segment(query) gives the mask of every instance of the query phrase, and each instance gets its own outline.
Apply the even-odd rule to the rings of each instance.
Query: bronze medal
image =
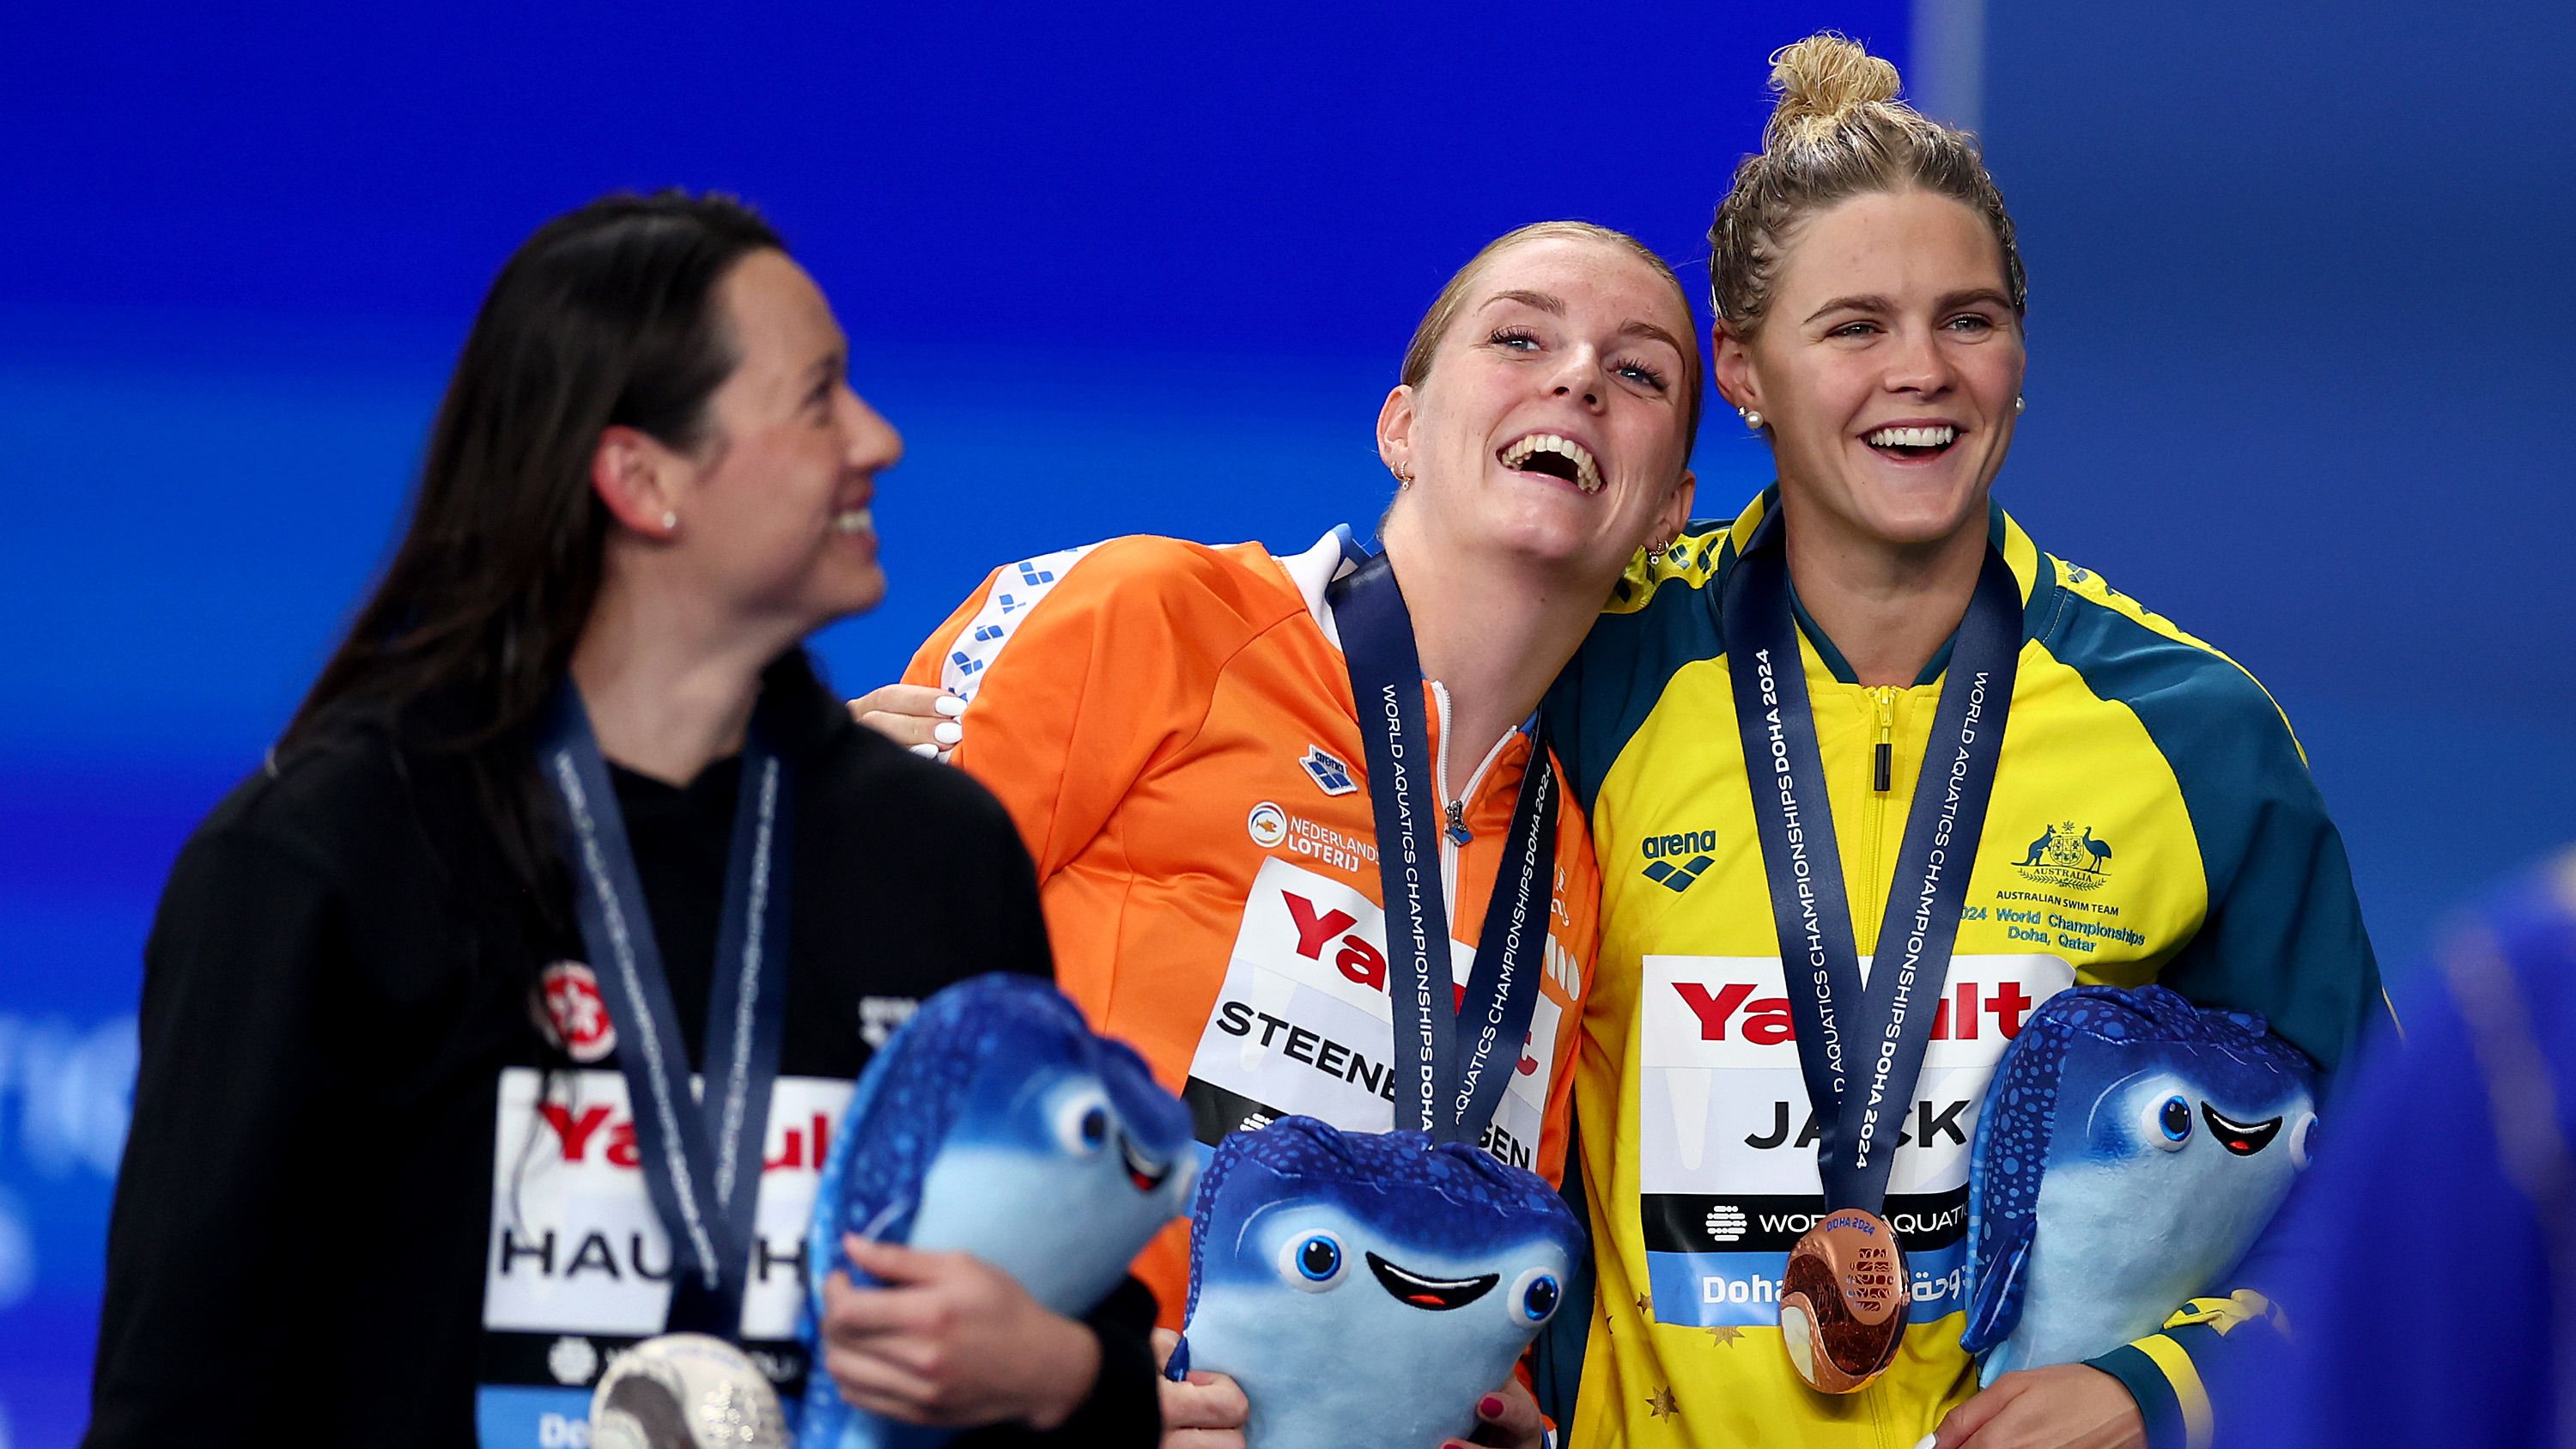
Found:
[[[1911,1298],[1905,1256],[1890,1224],[1873,1212],[1847,1208],[1826,1214],[1793,1246],[1782,1283],[1779,1313],[1784,1345],[1799,1377],[1816,1390],[1837,1394],[1853,1393],[1876,1379],[1893,1361],[1908,1323]]]

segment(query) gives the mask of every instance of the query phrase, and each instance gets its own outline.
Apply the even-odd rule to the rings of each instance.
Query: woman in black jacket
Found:
[[[1031,869],[1007,817],[977,786],[852,725],[799,648],[812,629],[875,604],[884,590],[868,502],[902,444],[845,382],[845,344],[824,297],[758,217],[732,201],[672,194],[604,199],[545,225],[511,258],[479,313],[438,416],[408,531],[388,570],[264,767],[220,804],[179,857],[147,948],[140,1080],[114,1212],[89,1444],[570,1444],[607,1355],[634,1339],[688,1327],[742,1341],[792,1401],[807,1368],[793,1340],[814,1181],[853,1077],[918,999],[968,974],[1051,969]],[[900,1417],[1093,1443],[1152,1441],[1151,1301],[1132,1283],[1083,1323],[1052,1315],[972,1258],[896,1252],[870,1268],[893,1286],[861,1294],[835,1283],[826,1370],[856,1403]]]

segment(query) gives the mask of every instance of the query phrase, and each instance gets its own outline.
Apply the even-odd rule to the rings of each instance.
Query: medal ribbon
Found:
[[[1862,983],[1849,905],[1793,615],[1779,514],[1765,518],[1732,571],[1723,602],[1723,628],[1741,742],[1771,898],[1802,1072],[1819,1120],[1818,1164],[1828,1207],[1880,1211],[1942,990],[1996,771],[2022,643],[2022,609],[2017,582],[1998,551],[1989,546],[1968,609],[1958,629],[1893,877],[1866,991]]]
[[[782,1049],[787,964],[788,782],[783,762],[763,745],[757,718],[746,750],[732,833],[703,1051],[704,1091],[693,1091],[669,983],[609,773],[577,691],[568,681],[557,698],[539,745],[540,769],[563,803],[578,926],[617,1034],[616,1059],[627,1084],[646,1189],[671,1241],[673,1295],[666,1329],[739,1339],[771,1095]]]
[[[1381,554],[1336,579],[1327,589],[1357,708],[1376,831],[1386,930],[1395,1057],[1405,1070],[1397,1096],[1397,1124],[1444,1141],[1476,1141],[1501,1100],[1535,1012],[1554,878],[1554,830],[1560,791],[1544,731],[1537,729],[1463,999],[1454,988],[1447,904],[1441,885],[1437,819],[1445,808],[1433,783],[1431,742],[1422,718],[1423,677],[1407,607],[1391,567]]]

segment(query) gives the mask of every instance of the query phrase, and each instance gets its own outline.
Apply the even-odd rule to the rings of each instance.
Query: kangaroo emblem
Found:
[[[2051,826],[2044,830],[2043,835],[2030,844],[2026,858],[2018,864],[2024,866],[2032,866],[2040,864],[2057,834],[2057,827]]]

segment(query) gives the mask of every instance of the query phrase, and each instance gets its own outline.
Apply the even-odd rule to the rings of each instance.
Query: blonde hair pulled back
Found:
[[[1972,134],[1923,116],[1899,99],[1901,79],[1895,65],[1830,30],[1773,52],[1769,85],[1780,95],[1764,131],[1762,152],[1743,158],[1711,227],[1711,298],[1718,322],[1732,335],[1749,340],[1766,318],[1781,259],[1798,226],[1814,214],[1857,195],[1917,189],[1952,198],[1985,219],[1999,244],[2009,299],[2017,314],[2026,307],[2027,283],[2012,222]]]
[[[1470,291],[1491,258],[1525,243],[1553,239],[1599,243],[1624,251],[1646,264],[1672,291],[1687,325],[1691,314],[1686,291],[1668,263],[1633,235],[1592,223],[1570,220],[1552,220],[1525,225],[1490,241],[1450,277],[1418,325],[1402,359],[1399,382],[1418,389],[1429,376],[1435,354],[1466,303]],[[1696,345],[1695,326],[1685,325],[1677,339],[1683,344],[1682,375],[1674,381],[1683,394],[1683,433],[1685,458],[1695,437],[1703,406],[1703,370]]]

